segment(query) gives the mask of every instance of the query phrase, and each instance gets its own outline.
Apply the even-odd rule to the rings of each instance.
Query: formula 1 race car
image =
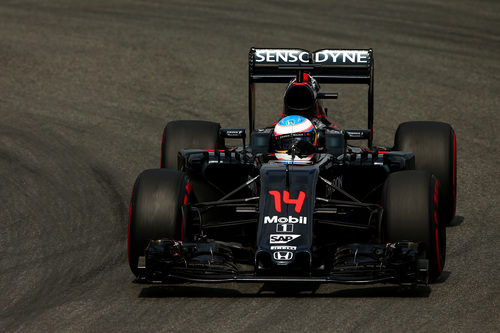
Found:
[[[441,274],[445,263],[446,225],[454,218],[456,198],[456,142],[454,130],[449,124],[429,121],[407,122],[398,126],[392,148],[373,146],[373,51],[328,49],[311,52],[300,49],[251,49],[249,54],[249,145],[244,128],[222,128],[217,122],[184,120],[168,122],[163,132],[161,168],[146,170],[139,175],[134,186],[130,206],[128,245],[129,264],[138,282],[153,283],[188,282],[257,282],[290,281],[332,282],[356,284],[380,282],[413,285],[432,282]],[[328,119],[322,100],[338,98],[338,93],[320,91],[323,84],[368,84],[368,129],[341,130]],[[287,83],[282,118],[270,127],[255,129],[255,83]],[[226,146],[227,139],[241,140],[241,146]],[[353,141],[367,141],[367,147],[351,145]]]

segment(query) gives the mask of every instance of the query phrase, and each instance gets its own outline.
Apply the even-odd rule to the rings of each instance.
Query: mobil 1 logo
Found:
[[[277,224],[276,227],[276,232],[293,232],[293,224]]]
[[[289,223],[296,224],[307,224],[307,217],[303,216],[296,217],[292,216],[284,217],[286,216],[265,216],[264,219],[264,224],[274,224],[278,223],[283,224]]]

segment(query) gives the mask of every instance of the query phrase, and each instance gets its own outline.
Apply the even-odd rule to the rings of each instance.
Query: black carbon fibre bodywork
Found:
[[[341,157],[326,153],[316,155],[314,164],[306,165],[284,164],[269,154],[254,154],[240,147],[223,151],[182,150],[179,155],[179,168],[193,181],[194,203],[183,205],[183,218],[186,237],[183,242],[165,239],[152,240],[145,252],[145,271],[138,281],[149,282],[197,281],[218,282],[296,281],[309,280],[317,282],[360,283],[390,282],[404,284],[427,283],[426,261],[419,251],[418,244],[406,242],[386,244],[380,238],[381,219],[383,210],[380,204],[381,187],[390,172],[412,168],[414,159],[412,153],[388,152],[382,154],[349,147]],[[219,200],[209,201],[203,199],[219,195]]]

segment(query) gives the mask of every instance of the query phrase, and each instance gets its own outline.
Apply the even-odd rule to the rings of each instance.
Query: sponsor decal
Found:
[[[369,55],[367,51],[343,50],[323,50],[312,54],[314,62],[319,64],[323,63],[332,64],[369,64]],[[255,54],[255,59],[256,63],[309,63],[309,52],[307,52],[296,50],[257,50]]]
[[[273,217],[265,216],[264,219],[264,224],[280,223],[283,224],[289,223],[296,224],[307,224],[307,217],[299,216],[301,217],[295,217],[291,216],[285,217],[271,216]]]
[[[332,184],[340,188],[344,187],[343,186],[343,175],[341,175],[337,177],[332,180]]]
[[[292,199],[290,198],[290,194],[287,190],[283,191],[283,203],[287,204],[291,204],[295,205],[295,211],[296,213],[300,213],[306,196],[305,192],[301,191],[299,193],[297,198],[296,199]],[[275,210],[280,213],[281,213],[282,209],[281,198],[281,193],[278,191],[269,191],[268,193],[274,198]]]
[[[255,61],[258,63],[264,62],[267,63],[298,63],[296,62],[309,63],[309,54],[310,53],[296,50],[263,50],[255,52]]]
[[[368,63],[368,56],[369,58],[368,52],[364,51],[342,51],[324,50],[314,54],[315,63],[321,63],[325,62],[330,63],[355,64],[355,63],[366,64]]]
[[[289,251],[278,251],[273,253],[273,257],[275,260],[288,261],[292,259],[293,257],[293,253]]]
[[[271,234],[270,237],[270,244],[286,244],[295,239],[296,239],[302,235],[292,234]]]
[[[335,186],[340,187],[338,188],[343,188],[343,175],[341,175],[334,178],[332,179],[331,183]],[[335,188],[331,187],[333,186],[328,185],[326,189],[326,196],[329,197],[335,192]]]
[[[276,232],[293,232],[293,224],[277,224],[276,227]]]
[[[348,136],[351,138],[363,138],[365,136],[365,132],[360,131],[356,131],[350,130],[348,132]]]
[[[244,134],[244,130],[238,129],[227,129],[225,132],[228,137],[238,137],[238,138]]]
[[[296,250],[297,248],[296,246],[280,245],[276,246],[271,246],[270,249],[273,250]]]

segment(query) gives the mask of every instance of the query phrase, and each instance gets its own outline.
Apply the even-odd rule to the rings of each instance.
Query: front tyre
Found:
[[[174,240],[182,240],[184,229],[181,210],[182,205],[186,203],[190,194],[191,189],[191,185],[185,175],[179,171],[166,169],[150,169],[142,172],[135,181],[130,204],[128,235],[128,255],[130,267],[133,273],[138,276],[142,270],[138,267],[139,257],[144,255],[144,251],[150,240],[155,239],[167,238]]]
[[[383,191],[383,210],[384,240],[388,242],[409,241],[423,243],[426,257],[429,261],[429,280],[434,281],[441,273],[445,264],[446,248],[446,229],[444,224],[440,223],[438,211],[439,203],[439,182],[435,176],[425,171],[413,171],[394,172],[386,180]]]

